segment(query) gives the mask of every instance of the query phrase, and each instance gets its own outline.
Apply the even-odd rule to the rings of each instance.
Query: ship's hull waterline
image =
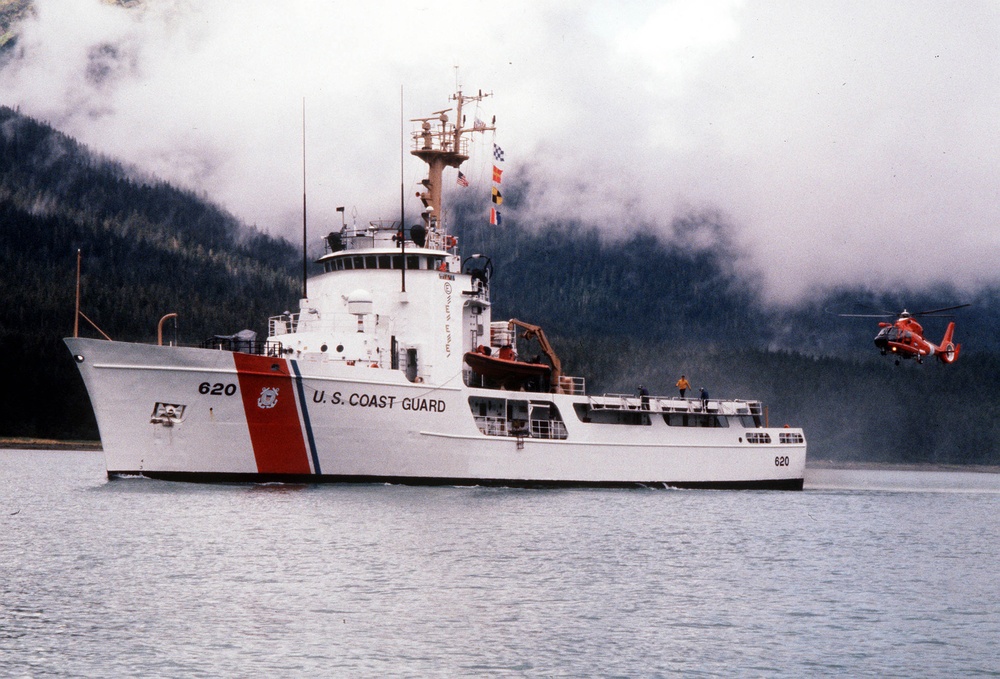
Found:
[[[66,339],[88,389],[100,429],[109,477],[135,475],[183,481],[316,483],[343,482],[534,487],[632,487],[802,489],[807,448],[800,430],[741,426],[739,417],[729,417],[721,427],[671,426],[656,400],[644,410],[616,413],[617,422],[597,422],[579,414],[596,402],[584,395],[519,392],[470,388],[461,376],[437,385],[409,381],[401,371],[312,355],[298,360],[207,349],[170,347],[86,339]],[[703,407],[698,401],[683,402],[697,418]],[[523,408],[524,421],[502,415]]]

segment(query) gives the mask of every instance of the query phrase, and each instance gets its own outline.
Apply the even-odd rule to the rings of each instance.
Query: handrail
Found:
[[[665,412],[692,412],[703,409],[704,405],[701,398],[688,398],[660,396],[647,396],[647,406],[643,407],[643,397],[631,394],[606,393],[602,395],[588,395],[588,401],[592,409],[615,410],[647,410],[655,405],[654,411]],[[762,415],[764,410],[760,401],[737,399],[725,399],[711,398],[706,401],[719,409],[719,414],[732,415]],[[740,412],[741,407],[746,407],[746,412]]]

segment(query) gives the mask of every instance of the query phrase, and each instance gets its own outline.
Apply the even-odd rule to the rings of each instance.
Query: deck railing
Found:
[[[281,347],[280,342],[274,342],[224,337],[213,337],[202,342],[199,348],[243,353],[273,357],[281,357]]]
[[[754,415],[759,416],[763,413],[760,401],[750,401],[735,399],[708,399],[655,396],[641,397],[643,396],[610,393],[599,396],[588,396],[589,405],[592,410],[648,410],[656,412],[709,412],[722,415]]]
[[[502,437],[511,436],[523,436],[527,438],[548,439],[566,439],[568,435],[565,424],[560,420],[551,420],[533,419],[529,421],[529,427],[525,429],[515,429],[507,418],[492,416],[475,416],[475,422],[480,431],[485,435]]]

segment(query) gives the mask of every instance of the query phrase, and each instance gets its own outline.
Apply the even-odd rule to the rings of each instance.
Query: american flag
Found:
[[[464,187],[468,187],[469,183],[467,179],[463,173],[459,170],[457,181],[457,185]]]

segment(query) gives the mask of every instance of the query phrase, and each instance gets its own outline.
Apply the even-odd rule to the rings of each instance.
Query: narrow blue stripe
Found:
[[[296,376],[299,399],[302,406],[303,421],[305,425],[314,467],[314,473],[318,475],[321,471],[313,432],[308,412],[307,402],[305,396],[303,381],[296,361],[291,359],[289,361]]]

